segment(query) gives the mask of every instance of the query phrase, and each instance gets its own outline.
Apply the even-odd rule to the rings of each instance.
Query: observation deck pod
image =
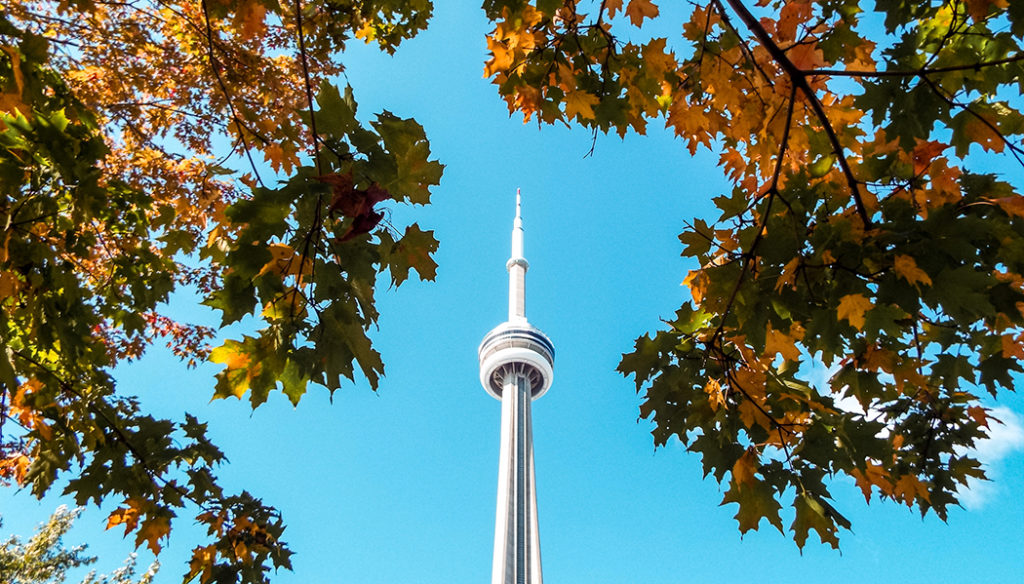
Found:
[[[550,387],[553,377],[554,346],[545,334],[525,321],[517,323],[506,322],[493,329],[484,338],[479,348],[480,380],[484,388],[495,398],[501,400],[504,380],[508,373],[517,373],[529,379],[532,399],[536,399],[545,393]]]

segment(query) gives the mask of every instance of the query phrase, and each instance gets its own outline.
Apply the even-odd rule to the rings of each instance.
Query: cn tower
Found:
[[[552,383],[554,350],[552,343],[541,331],[528,323],[525,314],[525,275],[529,266],[523,255],[523,231],[520,194],[517,189],[515,216],[512,233],[511,256],[506,265],[509,275],[509,305],[508,320],[495,328],[485,336],[479,348],[480,380],[486,391],[501,401],[501,431],[492,584],[542,584],[542,579],[532,438],[531,402],[545,393]]]

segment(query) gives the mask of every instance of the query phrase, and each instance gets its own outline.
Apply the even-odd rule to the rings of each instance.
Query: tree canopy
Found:
[[[62,540],[82,510],[69,510],[62,505],[53,513],[46,523],[40,525],[29,541],[23,543],[19,537],[12,536],[0,544],[0,584],[62,584],[67,578],[67,572],[72,569],[90,565],[96,562],[96,557],[84,555],[87,545],[77,545],[69,549],[65,547]],[[133,553],[125,562],[123,566],[109,575],[96,575],[95,570],[86,575],[80,584],[150,584],[160,565],[156,562],[136,580],[136,558]]]
[[[653,0],[486,0],[482,8],[493,24],[484,71],[512,112],[541,124],[561,123],[597,133],[642,133],[659,120],[690,147],[714,150],[734,189],[713,199],[722,215],[682,225],[682,253],[700,263],[685,279],[693,298],[621,360],[620,371],[634,377],[658,445],[677,438],[702,457],[704,473],[727,485],[724,503],[735,503],[740,531],[758,528],[763,518],[803,547],[812,533],[834,548],[849,522],[834,505],[828,486],[836,476],[851,476],[866,496],[892,499],[945,518],[961,486],[985,473],[969,450],[995,422],[982,400],[1011,390],[1024,353],[1024,202],[1017,184],[992,170],[1021,168],[1024,5],[1006,0],[894,1],[868,6],[853,0],[713,0],[692,4],[678,38],[650,38],[643,27],[664,18]],[[336,84],[346,43],[359,39],[390,53],[429,24],[430,0],[173,0],[133,2],[14,0],[0,10],[0,341],[0,477],[43,495],[62,476],[75,502],[122,501],[107,520],[156,552],[184,509],[208,528],[209,540],[196,546],[185,580],[264,582],[270,569],[290,566],[280,514],[248,493],[225,493],[215,478],[223,456],[194,416],[178,421],[153,418],[116,387],[109,371],[157,342],[167,342],[188,366],[207,359],[223,365],[213,397],[246,396],[255,408],[277,389],[297,404],[311,383],[333,391],[359,374],[375,388],[385,366],[366,333],[378,317],[373,294],[379,278],[398,286],[411,276],[435,277],[433,232],[383,221],[381,203],[425,205],[443,173],[419,124],[383,111],[367,124],[356,118],[355,89]],[[260,323],[255,333],[208,348],[216,331],[162,315],[160,305],[178,287],[195,287],[222,316],[223,326],[251,317]]]

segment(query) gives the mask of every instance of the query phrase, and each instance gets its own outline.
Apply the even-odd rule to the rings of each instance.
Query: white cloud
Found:
[[[991,409],[990,415],[1003,423],[989,422],[988,438],[977,442],[973,454],[982,464],[990,481],[971,480],[969,486],[958,491],[960,501],[967,509],[976,510],[981,508],[999,494],[998,479],[1001,461],[1016,452],[1024,450],[1024,422],[1018,414],[1003,405]]]

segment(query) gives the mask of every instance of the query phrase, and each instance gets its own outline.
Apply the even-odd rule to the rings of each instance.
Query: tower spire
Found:
[[[511,255],[506,265],[509,275],[509,322],[526,322],[525,311],[525,274],[530,266],[523,255],[524,233],[521,212],[521,194],[518,188],[516,194],[516,213],[513,221]]]
[[[547,391],[553,378],[554,347],[548,337],[527,322],[525,315],[525,274],[529,266],[523,255],[523,230],[521,212],[521,194],[517,188],[515,219],[513,223],[511,256],[506,265],[509,272],[509,319],[486,335],[478,350],[481,383],[491,395],[501,400],[501,432],[496,519],[492,576],[492,584],[542,584],[542,579],[532,437],[531,402]]]

